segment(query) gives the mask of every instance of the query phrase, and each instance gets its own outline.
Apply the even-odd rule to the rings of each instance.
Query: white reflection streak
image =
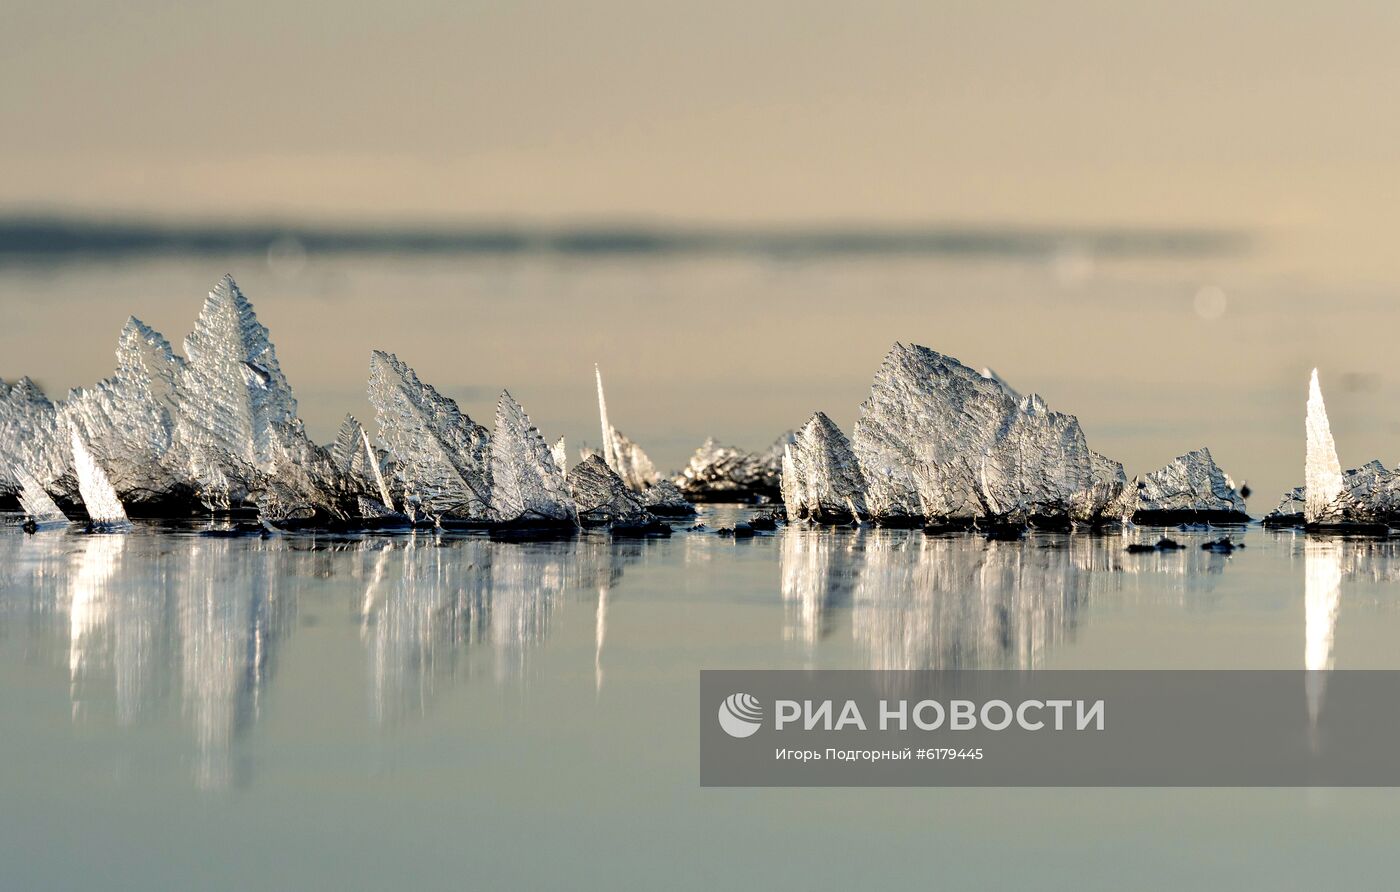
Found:
[[[76,571],[70,581],[70,651],[69,658],[71,707],[73,718],[77,720],[79,711],[78,684],[95,637],[108,623],[112,608],[108,585],[115,573],[125,544],[125,537],[118,535],[93,535],[86,537]]]
[[[1305,683],[1310,724],[1315,727],[1321,707],[1325,688],[1325,677],[1318,673],[1333,668],[1335,660],[1334,646],[1336,625],[1339,611],[1341,581],[1342,577],[1340,546],[1334,542],[1310,540],[1305,547],[1305,642],[1304,661],[1307,674]]]
[[[600,585],[598,591],[598,602],[595,623],[595,694],[600,694],[603,686],[604,675],[601,663],[607,628],[607,605],[609,590],[608,585]]]

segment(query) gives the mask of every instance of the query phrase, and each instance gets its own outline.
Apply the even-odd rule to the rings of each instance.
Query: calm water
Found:
[[[1400,790],[729,790],[698,787],[697,670],[706,667],[1294,668],[1330,657],[1338,668],[1398,668],[1400,546],[1362,541],[1319,542],[1254,528],[1233,556],[1199,551],[1207,533],[1172,533],[1192,547],[1172,554],[1126,555],[1121,538],[1038,534],[1019,544],[891,531],[786,529],[745,542],[695,532],[643,543],[588,535],[568,543],[498,544],[468,534],[222,539],[140,525],[127,535],[22,534],[0,528],[0,850],[7,888],[481,887],[654,888],[945,886],[1090,889],[1212,887],[1389,887],[1397,864],[1391,831]],[[1340,577],[1340,598],[1319,604],[1306,579]],[[738,510],[716,508],[703,519],[713,527]]]

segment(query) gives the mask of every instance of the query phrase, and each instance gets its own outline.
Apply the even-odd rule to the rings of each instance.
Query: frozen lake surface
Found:
[[[1121,537],[1037,533],[1015,543],[902,531],[787,528],[746,541],[682,532],[667,540],[624,541],[593,534],[558,543],[495,543],[467,533],[226,538],[140,523],[129,534],[21,533],[10,516],[0,532],[0,853],[11,888],[145,888],[312,887],[831,887],[946,884],[1087,889],[1197,885],[1355,886],[1381,882],[1396,864],[1388,830],[1400,793],[1387,790],[736,790],[699,788],[697,701],[700,668],[1300,668],[1330,658],[1337,668],[1398,668],[1400,543],[1317,539],[1250,527],[1233,555],[1201,551],[1212,532],[1169,531],[1186,550],[1128,555]],[[701,518],[711,529],[733,520],[743,509],[709,507]],[[1336,600],[1318,605],[1316,579],[1341,578]]]

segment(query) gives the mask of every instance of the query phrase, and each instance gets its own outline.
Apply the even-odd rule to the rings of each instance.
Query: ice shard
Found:
[[[365,491],[364,481],[344,473],[338,467],[332,451],[313,443],[304,435],[290,436],[278,449],[268,473],[259,476],[256,488],[249,493],[257,507],[260,519],[267,524],[283,528],[316,528],[349,526],[360,516],[360,507]],[[380,512],[375,510],[370,519],[378,519]]]
[[[561,474],[567,475],[568,471],[568,465],[566,439],[561,436],[551,447],[551,453],[558,468]]]
[[[1070,515],[1075,522],[1092,525],[1121,521],[1132,514],[1136,507],[1136,492],[1129,485],[1123,466],[1119,463],[1090,450],[1091,474],[1089,485],[1072,496],[1070,503]]]
[[[549,447],[524,410],[507,391],[502,393],[497,405],[495,429],[490,439],[491,495],[491,516],[496,523],[527,526],[563,526],[577,524],[577,515],[573,499]]]
[[[999,379],[988,377],[928,348],[897,343],[884,359],[856,423],[852,446],[866,478],[868,510],[882,523],[899,524],[940,517],[1003,516],[1023,520],[1041,517],[1067,521],[1072,501],[1095,483],[1094,460],[1075,417],[1051,411],[1035,394],[1018,400]]]
[[[607,465],[614,470],[627,486],[638,493],[657,481],[660,477],[650,459],[643,450],[610,424],[608,416],[600,369],[595,364],[595,371],[602,439],[602,455]]]
[[[1342,498],[1344,487],[1340,464],[1320,388],[1317,369],[1311,373],[1306,416],[1307,447],[1305,469],[1305,500],[1304,513],[1306,522],[1310,524],[1338,523],[1343,519],[1344,507]]]
[[[644,505],[650,513],[659,517],[678,517],[696,515],[696,509],[688,502],[674,483],[663,478],[647,489],[643,494]]]
[[[1221,469],[1215,463],[1208,449],[1202,448],[1180,456],[1163,468],[1136,479],[1137,501],[1132,519],[1140,523],[1173,523],[1197,521],[1216,522],[1243,522],[1248,520],[1244,500]]]
[[[585,526],[606,526],[611,525],[638,526],[651,522],[652,518],[644,508],[641,497],[630,489],[619,476],[598,456],[594,456],[572,468],[567,479],[572,498],[577,508],[579,522]]]
[[[481,522],[489,520],[491,500],[491,445],[487,430],[460,411],[456,403],[420,381],[414,371],[392,354],[376,351],[372,354],[369,387],[369,401],[375,406],[380,439],[394,460],[394,472],[403,487],[410,509],[415,507],[439,520]]]
[[[212,510],[228,510],[242,505],[258,485],[260,475],[270,474],[288,447],[299,451],[304,445],[293,441],[305,439],[292,390],[282,372],[267,329],[259,323],[251,305],[230,276],[225,276],[208,295],[195,327],[185,341],[186,361],[177,382],[176,401],[178,408],[177,435],[189,455],[189,472],[200,491],[201,500]]]
[[[119,498],[105,471],[97,462],[85,443],[82,434],[75,428],[71,428],[70,433],[74,467],[79,489],[87,514],[93,523],[105,525],[118,525],[127,523],[127,515]]]
[[[38,526],[66,523],[68,519],[56,503],[47,493],[39,482],[22,467],[12,468],[20,488],[18,495],[20,504],[27,517]]]
[[[329,449],[336,471],[362,490],[362,495],[372,496],[381,506],[374,511],[374,516],[378,517],[382,511],[391,510],[394,503],[393,496],[382,471],[380,457],[372,445],[364,428],[352,414],[347,414],[338,432],[336,440]]]
[[[1262,522],[1266,526],[1278,527],[1301,526],[1305,523],[1304,514],[1306,502],[1306,488],[1301,486],[1291,489],[1283,494],[1278,505],[1274,510],[1264,517]]]
[[[1009,397],[1018,402],[1022,401],[1023,395],[1016,390],[995,371],[988,367],[984,367],[980,373],[982,377],[998,385]]]
[[[353,414],[347,414],[344,419],[337,433],[337,438],[330,448],[333,459],[340,470],[348,474],[358,473],[357,468],[364,463],[364,454],[361,443],[363,427]]]
[[[1077,419],[1073,416],[1051,411],[1039,396],[1033,394],[1022,399],[1008,420],[992,440],[982,464],[979,485],[980,499],[988,515],[1017,518],[1067,521],[1071,500],[1093,484],[1093,459]]]
[[[786,447],[783,465],[782,491],[788,517],[793,520],[809,519],[819,523],[847,523],[867,516],[864,478],[849,441],[836,424],[822,412],[817,412],[796,434],[794,442]]]
[[[371,472],[374,484],[382,505],[391,510],[395,504],[392,491],[386,479],[381,466],[381,458],[371,443],[367,432],[361,427],[360,434],[363,452],[366,458],[366,464]]]
[[[184,359],[174,354],[168,341],[160,333],[130,316],[118,340],[116,373],[90,389],[74,389],[58,414],[63,422],[78,429],[97,462],[105,469],[117,493],[132,514],[165,515],[187,513],[197,505],[176,437],[176,389],[184,368]]]
[[[0,495],[14,496],[20,488],[15,469],[24,469],[44,488],[52,494],[76,501],[78,496],[75,482],[71,474],[71,449],[68,436],[61,430],[55,405],[31,379],[23,377],[11,385],[0,379]]]

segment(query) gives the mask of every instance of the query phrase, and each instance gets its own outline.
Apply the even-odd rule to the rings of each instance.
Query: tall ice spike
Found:
[[[1307,447],[1305,470],[1305,520],[1309,523],[1325,522],[1339,520],[1341,511],[1340,502],[1344,487],[1340,464],[1320,388],[1318,373],[1314,368],[1311,376],[1306,421]]]

